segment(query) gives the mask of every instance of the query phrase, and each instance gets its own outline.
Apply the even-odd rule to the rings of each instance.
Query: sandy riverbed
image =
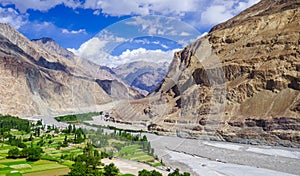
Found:
[[[181,138],[164,136],[157,136],[149,133],[147,136],[159,157],[163,159],[164,162],[171,166],[179,167],[181,170],[186,171],[193,172],[194,175],[209,176],[229,175],[236,176],[242,175],[251,176],[263,175],[268,176],[283,176],[300,175],[300,149],[292,148],[275,147],[265,146],[258,146],[238,144],[223,142],[215,142]]]

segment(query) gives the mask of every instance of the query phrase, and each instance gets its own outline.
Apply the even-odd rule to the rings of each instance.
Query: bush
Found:
[[[12,148],[14,149],[10,149],[8,152],[8,154],[7,158],[11,158],[14,159],[19,158],[20,154],[20,152],[18,148]]]

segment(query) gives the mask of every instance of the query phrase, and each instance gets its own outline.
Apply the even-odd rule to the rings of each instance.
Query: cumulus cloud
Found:
[[[113,34],[106,30],[102,30],[98,35],[83,43],[79,48],[79,49],[72,48],[68,48],[68,50],[79,56],[90,60],[96,63],[104,65],[108,65],[106,60],[112,60],[109,62],[113,62],[112,58],[113,59],[114,57],[107,53],[109,53],[115,47],[119,44],[123,42],[128,41],[128,39],[127,39],[113,35]],[[106,58],[105,62],[102,58]]]
[[[241,11],[247,8],[260,1],[261,0],[225,0],[227,1],[219,0],[184,0],[186,1],[178,0],[166,0],[162,1],[152,0],[100,0],[86,0],[81,7],[88,9],[101,10],[101,12],[111,16],[138,15],[160,15],[170,17],[175,17],[184,21],[186,21],[194,25],[203,25],[210,26],[227,20],[235,15]],[[147,29],[150,34],[162,33],[164,31],[159,31],[152,27],[144,26],[144,30]],[[99,14],[99,11],[95,11],[95,14]],[[148,23],[143,22],[145,26]]]
[[[104,13],[115,16],[132,15],[136,14],[139,15],[162,14],[161,15],[177,14],[181,14],[181,15],[187,12],[196,11],[198,7],[194,5],[200,1],[198,0],[184,0],[186,1],[178,0],[166,0],[162,1],[152,0],[129,0],[131,1],[125,0],[86,0],[84,4],[84,8],[98,9],[102,9]]]
[[[181,31],[180,36],[190,36],[191,34],[186,32],[182,32]]]
[[[233,15],[230,10],[229,12],[228,10],[225,6],[219,5],[214,5],[216,6],[212,6],[206,9],[201,15],[202,22],[200,23],[207,25],[214,25],[218,23],[223,22],[232,17],[233,17]]]
[[[71,31],[67,29],[62,29],[62,33],[67,34],[81,34],[81,33],[85,34],[86,32],[86,30],[84,29],[75,30],[71,30]]]
[[[247,0],[249,1],[244,1],[238,2],[238,4],[236,8],[235,9],[236,13],[238,13],[247,8],[253,5],[254,4],[258,3],[260,0]]]
[[[153,15],[155,16],[141,16],[133,17],[122,22],[126,25],[133,26],[139,31],[136,31],[145,35],[154,36],[158,36],[167,38],[175,40],[177,40],[177,38],[188,38],[199,34],[199,31],[190,25],[178,19],[171,17],[159,16]]]
[[[79,0],[0,0],[0,3],[5,6],[8,5],[13,4],[15,5],[17,9],[19,9],[21,13],[24,13],[29,9],[37,10],[42,11],[47,11],[52,8],[58,5],[63,4],[68,7],[75,8],[79,7],[81,4]]]
[[[11,8],[4,8],[0,7],[0,23],[6,23],[12,26],[17,29],[18,29],[22,26],[27,23],[27,21],[28,15],[26,14],[24,15],[20,14],[15,10]]]
[[[110,16],[140,15],[159,15],[176,18],[189,23],[195,26],[208,27],[224,21],[230,18],[246,8],[260,1],[258,0],[183,0],[164,0],[162,1],[152,0],[84,0],[86,1],[78,0],[10,0],[0,0],[0,4],[4,5],[14,4],[17,9],[22,13],[24,13],[29,9],[43,11],[47,11],[55,6],[63,4],[68,7],[75,9],[77,8],[90,9],[94,10],[93,14],[96,15],[103,13]],[[165,32],[154,27],[144,26],[150,34],[162,34]]]
[[[175,50],[163,51],[159,49],[155,50],[148,50],[144,48],[137,48],[139,49],[132,50],[128,50],[124,51],[121,55],[116,58],[119,58],[115,61],[117,61],[117,65],[131,62],[138,61],[142,61],[140,60],[146,61],[159,63],[157,62],[171,62],[172,58],[173,58],[173,54]],[[178,50],[180,49],[176,49],[176,51]]]
[[[247,8],[259,2],[261,0],[248,0],[244,1],[238,0],[232,0],[224,1],[216,0],[212,0],[206,8],[201,12],[200,13],[201,18],[200,23],[200,25],[209,26],[215,25],[219,23],[223,22],[231,18]]]
[[[110,43],[111,38],[115,41],[128,41],[112,35],[107,35],[106,37],[102,38],[95,37],[82,44],[79,49],[69,48],[68,50],[79,56],[90,60],[98,64],[113,67],[123,64],[135,61],[139,61],[144,60],[142,61],[159,62],[170,62],[173,56],[174,50],[163,51],[159,49],[153,50],[149,50],[145,48],[141,48],[129,50],[129,49],[123,51],[120,55],[116,56],[111,55],[106,48]],[[164,46],[167,48],[169,46]]]

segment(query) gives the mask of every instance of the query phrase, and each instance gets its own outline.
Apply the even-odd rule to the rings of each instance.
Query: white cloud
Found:
[[[88,9],[100,10],[104,13],[111,16],[138,15],[160,15],[170,17],[174,17],[190,23],[194,25],[206,25],[206,27],[211,27],[211,26],[229,19],[238,13],[247,8],[260,1],[261,0],[183,0],[165,0],[161,1],[153,0],[100,0],[86,0],[82,7]],[[143,30],[148,30],[149,34],[155,34],[162,33],[165,31],[160,31],[153,27],[146,26],[147,23],[142,22],[144,23]]]
[[[129,0],[131,1],[125,0],[101,0],[103,1],[97,0],[86,0],[83,6],[84,8],[89,9],[102,9],[102,12],[109,15],[115,16],[132,15],[132,14],[145,15],[149,14],[148,9],[140,7],[141,3],[136,0]]]
[[[147,33],[149,35],[163,35],[165,32],[166,34],[166,28],[163,27],[163,23],[161,22],[161,18],[159,17],[154,18],[150,18],[150,19],[139,16],[137,17],[131,18],[131,19],[125,22],[125,24],[140,27],[140,31]],[[173,30],[173,27],[172,28]]]
[[[198,34],[198,31],[194,28],[188,24],[183,22],[178,19],[171,17],[159,16],[153,15],[155,16],[141,16],[133,17],[122,22],[127,25],[133,26],[138,29],[138,32],[144,33],[144,34],[152,36],[171,37],[187,37],[193,35]]]
[[[247,8],[253,5],[254,4],[258,3],[260,0],[249,0],[245,2],[243,1],[238,3],[238,5],[235,9],[236,13],[238,13]]]
[[[173,57],[174,50],[165,51],[159,50],[161,49],[155,50],[148,50],[144,48],[140,48],[132,50],[127,50],[123,52],[118,56],[114,56],[110,55],[106,48],[110,43],[109,38],[113,38],[113,40],[117,41],[115,40],[121,41],[121,38],[110,35],[107,35],[107,36],[101,39],[97,37],[95,37],[82,44],[79,49],[69,48],[68,50],[79,56],[90,60],[98,64],[113,67],[123,64],[135,61],[139,61],[141,60],[155,62],[171,62],[171,61]]]
[[[113,50],[114,47],[123,42],[129,41],[130,40],[124,38],[113,35],[113,34],[106,30],[103,30],[96,36],[82,44],[79,49],[69,48],[67,49],[70,51],[79,56],[90,60],[96,63],[103,65],[111,65],[115,64],[113,62],[116,58],[107,53]]]
[[[80,1],[76,0],[0,0],[0,3],[4,5],[14,4],[16,7],[16,8],[20,10],[20,12],[24,13],[29,9],[37,10],[42,11],[47,11],[52,8],[58,5],[63,4],[68,7],[75,8],[79,7],[81,5]]]
[[[92,13],[95,15],[100,15],[101,11],[100,10],[96,10]]]
[[[225,21],[231,18],[247,8],[259,2],[261,0],[248,0],[244,1],[238,0],[229,0],[225,1],[217,0],[212,0],[207,7],[206,5],[205,9],[201,12],[200,13],[201,19],[199,23],[199,25],[206,26],[211,26]]]
[[[180,36],[190,36],[191,34],[186,32],[182,32],[181,31]]]
[[[207,25],[214,25],[218,23],[223,22],[233,17],[233,14],[224,6],[220,5],[216,5],[208,8],[201,14],[201,23]]]
[[[166,49],[170,48],[166,45],[164,44],[163,44],[161,44],[162,47]]]
[[[86,34],[86,30],[84,29],[80,29],[76,31],[77,30],[73,30],[69,31],[68,29],[62,29],[62,33],[67,34],[83,34],[81,33]]]
[[[125,0],[86,0],[84,4],[84,8],[98,9],[102,9],[104,13],[115,16],[132,15],[132,14],[143,15],[158,14],[165,15],[174,14],[183,15],[187,12],[196,11],[198,7],[194,5],[200,1],[198,0],[184,0],[186,1],[178,0],[166,0],[162,1],[152,0],[129,0],[131,1]]]
[[[159,15],[167,17],[172,17],[179,19],[199,28],[209,28],[234,16],[246,8],[260,1],[258,0],[183,0],[165,0],[161,1],[155,0],[85,0],[84,2],[81,0],[0,0],[1,5],[15,4],[14,5],[21,13],[25,13],[28,9],[43,11],[47,11],[56,6],[61,4],[74,9],[79,8],[88,9],[92,9],[94,15],[99,15],[103,13],[109,16],[140,15]],[[171,32],[168,34],[180,35],[170,29],[166,31],[167,24],[162,27],[153,25],[155,22],[149,23],[143,22],[143,30],[147,30],[150,35],[163,35],[167,32]]]
[[[27,21],[28,16],[27,14],[21,15],[23,14],[20,14],[15,10],[11,8],[4,8],[0,7],[0,23],[6,23],[12,26],[17,29],[18,29],[29,21]]]
[[[82,44],[78,50],[74,49],[75,48],[69,49],[71,48],[67,49],[71,51],[75,54],[87,59],[94,60],[98,58],[98,56],[99,52],[103,49],[108,42],[109,41],[103,41],[96,37],[93,38]]]
[[[116,65],[118,65],[132,62],[137,61],[146,61],[159,63],[160,62],[171,62],[173,57],[174,51],[175,50],[163,51],[159,49],[157,50],[148,50],[144,48],[137,48],[139,49],[131,50],[127,50],[125,51],[119,56],[117,58],[113,63]]]

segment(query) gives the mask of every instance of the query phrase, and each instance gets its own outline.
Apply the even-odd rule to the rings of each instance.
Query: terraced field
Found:
[[[142,149],[140,145],[130,145],[132,146],[127,146],[122,148],[116,155],[115,153],[115,157],[119,157],[125,159],[135,161],[149,164],[153,166],[160,166],[161,164],[158,160],[148,154]]]
[[[69,171],[68,167],[53,161],[41,160],[34,162],[28,162],[24,159],[3,159],[1,160],[0,161],[0,176],[5,176],[5,175],[9,176],[28,175],[36,174],[42,172],[46,174],[50,174],[54,172],[59,168],[61,172],[62,170],[64,175],[65,174]]]

